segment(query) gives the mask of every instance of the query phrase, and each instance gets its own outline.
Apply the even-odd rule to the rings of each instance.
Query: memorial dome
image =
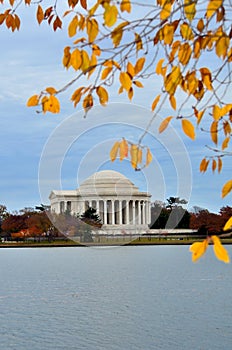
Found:
[[[104,170],[95,173],[85,180],[80,186],[78,190],[81,195],[85,195],[89,193],[93,194],[102,195],[106,194],[110,195],[127,194],[137,194],[139,190],[127,177],[120,173],[116,171],[110,170]]]

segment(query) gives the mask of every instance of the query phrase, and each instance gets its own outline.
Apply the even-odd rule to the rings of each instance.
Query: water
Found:
[[[231,264],[225,265],[214,258],[211,247],[204,258],[194,265],[187,246],[146,246],[142,247],[84,248],[64,248],[0,249],[0,256],[0,350],[56,350],[60,349],[95,350],[151,350],[155,349],[170,350],[215,350],[231,349],[232,337],[231,327],[232,321],[230,294],[232,287]],[[232,257],[232,246],[227,247]]]

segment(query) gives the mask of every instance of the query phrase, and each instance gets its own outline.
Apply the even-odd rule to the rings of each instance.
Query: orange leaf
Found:
[[[222,161],[220,157],[218,157],[218,173],[220,173],[222,169]]]
[[[190,252],[192,252],[192,261],[195,262],[203,255],[204,255],[207,249],[208,245],[208,240],[206,239],[202,242],[196,242],[191,245],[189,249]]]
[[[123,13],[123,11],[127,11],[129,14],[131,11],[131,5],[130,0],[122,0],[120,5],[120,9]]]
[[[153,102],[151,107],[152,111],[154,111],[160,99],[160,95],[156,96],[156,97]]]
[[[214,244],[213,249],[214,247],[214,252],[217,258],[218,259],[226,263],[229,263],[230,261],[230,259],[227,251],[223,246],[221,243],[220,238],[214,235],[210,237],[211,238]]]
[[[212,141],[216,144],[218,143],[218,121],[213,121],[211,125],[210,132],[211,133],[211,137]]]
[[[222,6],[222,2],[224,1],[220,0],[209,0],[207,8],[206,17],[208,18],[212,17],[217,10]]]
[[[98,95],[100,104],[104,106],[107,104],[108,100],[108,94],[107,90],[103,87],[102,86],[98,86],[96,90],[97,94]]]
[[[170,122],[173,117],[171,116],[169,116],[165,118],[161,123],[159,127],[159,133],[161,133],[166,129]]]
[[[187,136],[193,140],[195,139],[195,130],[194,126],[190,121],[186,119],[182,119],[182,128],[184,132]]]
[[[131,87],[132,83],[132,81],[128,73],[126,72],[121,72],[119,78],[120,81],[123,87],[126,91],[129,91]]]
[[[153,158],[152,154],[149,148],[147,148],[146,161],[146,166],[148,166],[152,160]]]
[[[27,102],[27,106],[29,107],[38,105],[39,101],[39,97],[38,95],[34,95],[30,97]]]
[[[128,156],[128,144],[126,140],[124,138],[120,143],[120,161],[121,161],[126,157]]]
[[[138,168],[137,167],[138,159],[138,149],[137,145],[133,144],[132,144],[130,149],[131,159],[131,164],[134,169]]]
[[[170,103],[173,109],[176,110],[176,100],[174,96],[175,95],[171,95],[169,98]]]
[[[223,198],[231,192],[232,188],[232,180],[228,180],[230,181],[227,181],[224,185],[222,189],[222,195],[221,193],[222,198]]]
[[[37,20],[39,24],[43,21],[44,17],[44,13],[42,8],[39,4],[37,10],[37,12],[36,17],[37,15]]]
[[[110,158],[113,163],[114,161],[117,157],[118,152],[120,145],[120,144],[117,140],[113,146],[110,151]]]
[[[68,29],[68,33],[69,37],[72,37],[76,35],[78,23],[78,19],[77,15],[75,15],[69,24]]]
[[[141,71],[142,71],[145,61],[145,58],[143,57],[139,59],[138,59],[136,63],[134,68],[135,72],[135,74],[137,74]]]
[[[224,226],[223,229],[225,231],[226,231],[232,228],[232,215],[227,221]]]

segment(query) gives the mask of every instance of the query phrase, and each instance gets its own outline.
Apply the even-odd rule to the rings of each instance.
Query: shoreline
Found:
[[[151,246],[158,245],[156,246],[165,245],[190,245],[194,242],[204,240],[202,239],[194,239],[176,240],[165,240],[139,241],[137,240],[129,242],[122,242],[121,244],[117,242],[105,243],[95,243],[63,242],[58,243],[54,242],[50,243],[46,242],[37,243],[39,242],[31,243],[7,243],[9,242],[4,243],[0,243],[0,249],[3,248],[7,249],[8,248],[57,248],[74,247],[79,248],[96,247],[100,247],[123,246]],[[232,244],[232,239],[222,239],[222,244],[226,244],[228,245]]]

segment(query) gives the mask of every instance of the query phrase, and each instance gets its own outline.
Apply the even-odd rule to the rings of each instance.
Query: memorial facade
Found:
[[[94,208],[101,219],[103,232],[109,234],[137,234],[144,233],[148,230],[148,226],[151,220],[150,200],[151,196],[148,192],[142,192],[125,176],[118,172],[110,170],[104,170],[93,174],[82,183],[78,189],[74,190],[53,190],[49,196],[51,208],[51,211],[59,214],[67,211],[73,214],[82,214],[90,207]]]

